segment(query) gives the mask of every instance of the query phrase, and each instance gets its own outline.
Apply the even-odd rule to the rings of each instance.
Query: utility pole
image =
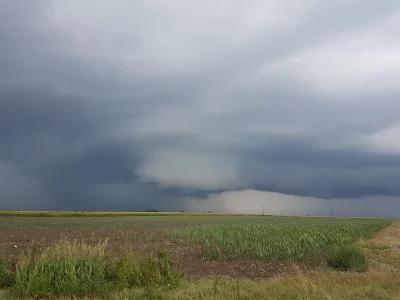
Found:
[[[331,216],[333,216],[333,209],[331,207]]]
[[[264,206],[262,206],[262,215],[264,215]]]

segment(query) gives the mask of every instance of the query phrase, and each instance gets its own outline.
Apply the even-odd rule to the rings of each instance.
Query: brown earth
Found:
[[[321,261],[308,262],[307,264],[297,264],[297,269],[293,267],[293,263],[282,261],[245,260],[223,261],[211,261],[203,259],[201,250],[201,246],[182,241],[168,240],[159,233],[174,227],[154,228],[156,227],[134,227],[132,228],[106,228],[84,229],[45,229],[23,230],[0,230],[0,247],[7,256],[16,258],[21,251],[29,247],[38,248],[49,246],[62,238],[82,240],[90,244],[94,244],[107,239],[111,251],[117,253],[127,248],[141,252],[149,252],[158,248],[170,249],[171,257],[177,268],[190,278],[217,276],[226,277],[243,277],[253,279],[261,279],[284,275],[295,274],[299,268],[303,271],[313,270],[323,265]]]

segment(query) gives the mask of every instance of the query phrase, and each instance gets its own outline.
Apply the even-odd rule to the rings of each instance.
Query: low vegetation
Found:
[[[13,267],[14,267],[11,261],[7,259],[4,255],[0,255],[0,289],[8,288],[14,285],[15,281],[15,273]]]
[[[160,230],[155,238],[151,240],[153,252],[143,252],[150,248],[143,248],[141,253],[130,250],[111,252],[107,240],[96,244],[97,240],[90,240],[90,244],[75,240],[62,239],[39,249],[40,242],[18,254],[20,247],[6,249],[11,256],[0,256],[0,298],[25,299],[74,299],[84,297],[99,299],[230,299],[390,299],[400,293],[400,257],[399,253],[400,227],[398,221],[384,231],[385,238],[369,240],[376,232],[390,225],[393,221],[385,219],[365,219],[281,217],[262,216],[196,215],[150,215],[135,215],[104,218],[100,216],[67,216],[56,218],[41,216],[22,215],[18,217],[10,215],[0,217],[0,228],[49,228],[106,227],[129,226],[181,226],[172,230]],[[170,245],[174,260],[187,248],[183,243],[202,245],[204,258],[211,260],[225,260],[216,265],[230,264],[229,260],[242,260],[249,259],[264,260],[267,265],[272,259],[277,266],[294,267],[291,271],[271,281],[265,280],[206,278],[183,280],[183,275],[175,268],[168,251],[155,248]],[[326,264],[315,269],[304,271],[296,266],[297,262],[312,262],[317,258],[318,262],[325,260]],[[199,263],[200,259],[190,255],[193,264]],[[20,237],[29,238],[26,232]],[[95,230],[85,230],[92,234]],[[200,261],[210,265],[215,263]]]
[[[31,250],[21,254],[14,267],[4,258],[0,276],[0,284],[3,288],[10,287],[10,295],[15,297],[52,298],[59,296],[81,297],[86,296],[93,296],[102,297],[107,295],[111,292],[127,288],[156,288],[163,290],[167,290],[178,286],[182,275],[174,269],[166,250],[158,250],[155,254],[144,255],[128,252],[116,258],[108,251],[106,242],[94,246],[90,246],[82,242],[70,241],[64,239],[54,245],[39,252]]]
[[[360,272],[366,270],[366,258],[361,248],[356,245],[346,244],[344,245],[333,245],[329,250],[327,260],[328,265],[333,268],[342,271],[355,271]]]
[[[314,258],[324,252],[331,245],[342,245],[354,241],[359,238],[371,236],[375,232],[389,225],[391,221],[384,219],[340,219],[321,222],[317,221],[311,222],[305,218],[303,222],[270,222],[262,224],[256,224],[252,223],[235,225],[203,226],[188,227],[176,230],[170,233],[173,238],[184,239],[202,244],[205,257],[211,260],[240,259],[278,259],[301,260]]]
[[[138,213],[78,212],[46,212],[2,211],[0,214],[0,229],[9,230],[44,229],[45,228],[74,228],[78,229],[87,228],[116,228],[141,227],[189,226],[209,224],[220,225],[243,223],[263,223],[275,220],[278,222],[285,222],[296,218],[286,217],[280,217],[249,215],[235,215],[199,213]],[[305,218],[298,217],[299,222]]]
[[[216,215],[220,216],[223,215],[228,216],[232,216],[232,214],[216,213],[196,213],[174,212],[159,212],[153,209],[141,212],[112,212],[90,211],[37,211],[15,210],[0,210],[0,216],[29,217],[100,217],[133,216],[193,216]]]
[[[295,277],[289,278],[281,278],[274,281],[261,281],[222,279],[206,279],[190,282],[185,282],[181,288],[165,292],[156,290],[152,291],[141,289],[134,289],[116,293],[109,299],[116,300],[152,300],[156,299],[161,300],[186,300],[190,299],[219,300],[253,300],[257,299],[274,300],[352,300],[359,299],[365,300],[396,299],[400,292],[400,279],[392,276],[379,275],[371,280],[367,277],[354,277],[354,279],[346,276],[341,280],[338,275],[332,276],[333,275],[320,276],[320,278],[311,278],[304,275],[300,274]]]

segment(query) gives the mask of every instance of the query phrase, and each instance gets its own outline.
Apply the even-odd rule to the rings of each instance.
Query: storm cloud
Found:
[[[397,81],[400,76],[400,3],[394,0],[372,1],[317,0],[251,1],[126,1],[31,0],[26,2],[2,0],[0,6],[0,203],[3,208],[94,210],[141,210],[146,209],[179,210],[184,202],[190,210],[246,211],[246,207],[237,205],[251,194],[257,211],[262,197],[279,200],[289,213],[300,214],[309,211],[317,214],[333,206],[338,213],[345,215],[376,215],[391,215],[400,199],[400,88]],[[298,204],[301,210],[291,211]]]

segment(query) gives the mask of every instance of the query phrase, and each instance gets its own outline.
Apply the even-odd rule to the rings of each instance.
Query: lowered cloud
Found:
[[[395,80],[400,75],[399,44],[397,34],[400,28],[400,4],[396,0],[372,1],[257,1],[175,1],[166,3],[159,1],[33,1],[28,4],[8,0],[0,2],[0,159],[4,175],[13,165],[21,175],[12,177],[17,186],[26,182],[28,176],[48,199],[47,206],[62,209],[139,209],[156,206],[171,210],[178,209],[186,197],[205,198],[208,193],[223,193],[248,189],[306,197],[320,197],[336,203],[366,203],[375,197],[400,197],[400,157],[399,132],[400,91]],[[16,197],[33,206],[37,203],[36,196],[12,196],[8,190],[1,195],[5,202]],[[315,204],[298,200],[305,208]]]
[[[276,193],[251,190],[245,190],[238,192],[224,192],[216,195],[212,195],[206,200],[202,199],[190,198],[186,200],[186,207],[189,211],[206,212],[220,212],[254,214],[277,215],[310,216],[336,216],[359,217],[381,217],[383,216],[397,218],[398,216],[397,210],[400,208],[400,203],[396,197],[364,197],[356,199],[349,199],[343,198],[330,200],[312,197],[305,197]],[[391,207],[391,212],[386,208]]]

